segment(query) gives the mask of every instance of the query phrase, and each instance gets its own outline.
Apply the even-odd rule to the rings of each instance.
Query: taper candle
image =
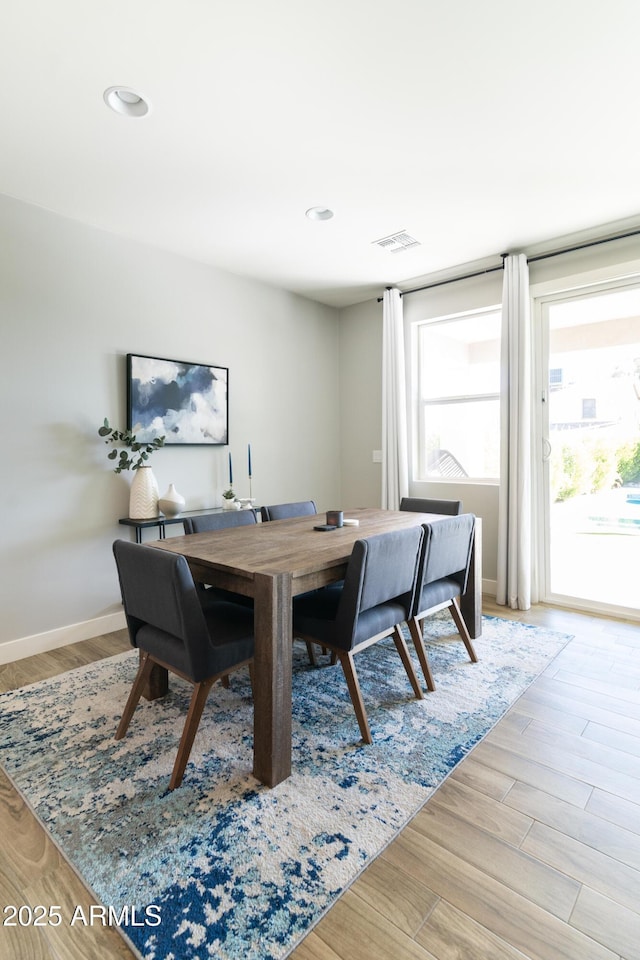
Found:
[[[251,446],[249,442],[248,447],[248,475],[250,479],[252,476],[252,472],[251,451]]]
[[[229,454],[229,482],[230,488],[233,484],[232,461],[232,457],[230,451]]]

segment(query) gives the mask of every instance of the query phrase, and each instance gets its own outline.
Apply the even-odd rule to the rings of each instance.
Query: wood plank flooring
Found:
[[[576,636],[487,737],[479,744],[389,847],[371,864],[293,953],[292,960],[598,960],[640,960],[640,625],[538,605],[526,613],[508,611],[485,600],[484,612],[570,632]],[[88,909],[91,899],[4,775],[0,774],[0,897],[2,904],[81,903]],[[83,960],[97,956],[110,960],[127,960],[133,956],[115,929],[65,925],[55,928],[0,928],[0,960]],[[0,667],[0,690],[7,690],[128,648],[125,631]]]

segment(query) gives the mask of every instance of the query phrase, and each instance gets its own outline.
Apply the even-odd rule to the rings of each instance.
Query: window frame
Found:
[[[415,351],[414,430],[413,482],[422,483],[429,483],[496,484],[500,482],[499,469],[496,477],[480,477],[472,475],[461,477],[430,476],[427,471],[427,452],[422,442],[426,434],[427,417],[426,412],[429,407],[465,403],[475,403],[500,400],[500,383],[496,392],[442,395],[436,398],[423,399],[421,390],[423,365],[426,361],[422,347],[422,330],[426,327],[432,327],[462,320],[482,319],[488,316],[498,316],[501,322],[502,308],[500,303],[487,306],[426,319],[415,322],[413,339]]]

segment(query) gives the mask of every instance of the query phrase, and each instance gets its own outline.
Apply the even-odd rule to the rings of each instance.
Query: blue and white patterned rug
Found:
[[[217,684],[210,695],[182,786],[172,793],[166,791],[191,688],[174,677],[166,700],[140,704],[124,741],[112,739],[137,666],[136,652],[126,653],[0,696],[0,755],[7,773],[97,898],[125,921],[122,928],[144,960],[268,960],[285,957],[369,862],[384,848],[464,756],[483,737],[569,639],[568,635],[501,619],[485,618],[483,637],[474,643],[481,662],[471,664],[447,614],[427,621],[430,658],[438,690],[416,702],[392,642],[384,641],[358,655],[357,664],[374,739],[373,746],[363,746],[340,666],[309,668],[304,645],[296,644],[294,669],[293,776],[271,791],[252,778],[252,711],[248,675],[238,672],[227,691]]]

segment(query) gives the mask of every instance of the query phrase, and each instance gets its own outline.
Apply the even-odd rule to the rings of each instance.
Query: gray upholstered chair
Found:
[[[468,580],[476,517],[472,514],[463,514],[458,516],[447,517],[424,525],[425,534],[419,575],[413,610],[408,625],[423,671],[428,690],[433,691],[435,687],[428,660],[420,623],[428,616],[444,608],[449,609],[472,662],[477,662],[477,657],[466,625],[460,611],[458,598],[466,591]]]
[[[450,515],[458,515],[462,513],[463,507],[463,502],[459,500],[420,498],[415,498],[403,497],[400,504],[400,510],[405,511],[431,513]]]
[[[400,626],[410,615],[413,608],[424,531],[421,525],[377,535],[356,541],[349,561],[343,587],[331,587],[293,599],[293,629],[296,636],[318,643],[332,651],[341,663],[364,743],[373,743],[355,666],[354,655],[382,638],[392,635],[416,698],[423,697]]]
[[[257,523],[257,515],[255,509],[224,511],[219,513],[183,518],[185,533],[188,535]],[[239,603],[253,609],[253,598],[243,596],[218,587],[206,587],[202,584],[198,584],[199,589],[205,590],[205,596],[203,602],[207,603],[212,600],[227,600]],[[316,662],[313,646],[310,642],[306,642],[307,651],[310,663],[315,666]],[[223,684],[228,687],[228,677],[223,677]]]
[[[218,513],[213,513],[183,518],[184,531],[187,535],[238,526],[255,524],[257,520],[256,512],[252,509],[245,509],[241,510],[224,510]]]
[[[307,501],[293,502],[261,507],[261,516],[263,522],[274,520],[285,519],[317,514],[316,503],[312,500]]]
[[[303,516],[313,516],[317,514],[317,507],[313,500],[308,501],[292,502],[261,507],[261,518],[263,522],[267,522],[282,519],[296,518]],[[307,651],[310,663],[315,666],[316,660],[312,642],[307,639],[306,642]],[[294,635],[294,642],[298,637]]]
[[[113,546],[131,645],[140,649],[140,665],[115,736],[116,741],[124,737],[143,690],[156,664],[191,682],[194,687],[188,712],[169,784],[170,791],[181,783],[210,687],[230,672],[252,662],[254,649],[253,613],[245,607],[224,601],[203,605],[185,558],[154,547],[117,540]]]
[[[245,510],[223,511],[215,513],[183,518],[185,534],[189,535],[241,526],[256,524],[257,518],[256,511],[252,510]],[[206,587],[206,594],[205,601],[224,600],[241,603],[246,606],[253,608],[253,599],[221,588],[213,587]],[[205,590],[204,584],[198,584],[198,589]]]

